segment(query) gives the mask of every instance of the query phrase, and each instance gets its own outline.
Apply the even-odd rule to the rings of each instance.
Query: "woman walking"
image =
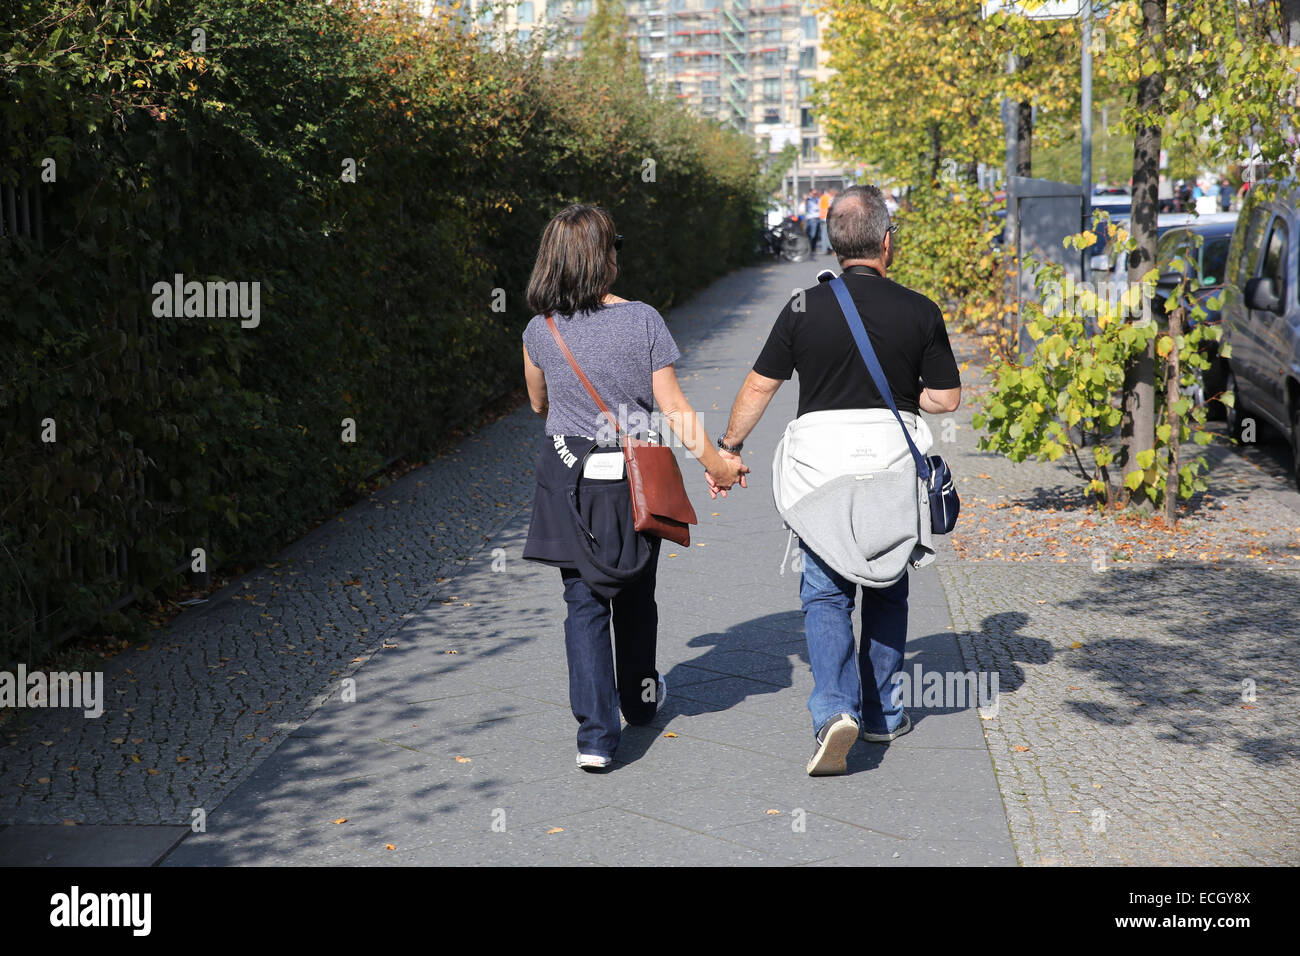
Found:
[[[572,712],[578,723],[578,766],[595,772],[610,767],[621,736],[620,708],[629,724],[647,724],[663,701],[667,687],[655,666],[657,627],[655,584],[660,540],[634,531],[629,489],[615,431],[565,355],[560,341],[628,435],[656,439],[651,426],[654,403],[687,449],[700,460],[721,495],[742,479],[748,467],[717,453],[680,388],[673,364],[681,355],[660,314],[651,306],[609,294],[617,275],[616,254],[622,243],[609,212],[589,205],[571,205],[559,213],[545,228],[527,292],[528,304],[537,312],[523,333],[525,378],[532,410],[545,417],[548,440],[539,458],[533,513],[524,558],[560,567],[567,612],[565,635]]]

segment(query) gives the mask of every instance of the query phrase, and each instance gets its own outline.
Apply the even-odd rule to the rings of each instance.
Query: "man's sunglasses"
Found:
[[[892,235],[897,234],[901,224],[895,222],[890,224],[886,232]]]

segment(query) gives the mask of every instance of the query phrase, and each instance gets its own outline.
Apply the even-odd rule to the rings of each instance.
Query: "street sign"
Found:
[[[754,135],[759,138],[766,136],[770,138],[769,145],[769,153],[780,153],[787,144],[800,145],[801,134],[799,128],[792,125],[770,124],[756,124],[754,128]]]
[[[1082,0],[1020,0],[1020,2],[1007,2],[1007,0],[986,0],[983,5],[983,13],[986,18],[997,12],[1002,12],[1032,19],[1053,19],[1076,18],[1081,15],[1083,4]]]

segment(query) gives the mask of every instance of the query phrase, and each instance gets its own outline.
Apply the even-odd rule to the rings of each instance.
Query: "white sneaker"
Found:
[[[863,730],[861,734],[861,739],[870,742],[887,744],[908,733],[912,730],[912,723],[908,714],[904,710],[902,723],[893,731],[886,733],[873,733]]]
[[[846,758],[859,736],[859,726],[856,720],[848,713],[841,713],[827,720],[817,734],[815,751],[806,768],[808,776],[841,775],[847,772]]]
[[[585,754],[579,753],[577,756],[577,764],[581,769],[591,772],[606,769],[612,764],[612,758],[593,754]]]

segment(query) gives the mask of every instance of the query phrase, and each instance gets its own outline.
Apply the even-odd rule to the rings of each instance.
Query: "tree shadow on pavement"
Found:
[[[1025,684],[1025,672],[1017,664],[1046,664],[1053,660],[1056,652],[1049,641],[1021,633],[1030,621],[1029,615],[1019,611],[996,613],[983,618],[980,631],[959,633],[958,642],[968,666],[972,664],[979,670],[997,672],[999,693],[1015,692]]]
[[[773,614],[732,626],[724,632],[708,632],[689,639],[687,647],[706,649],[694,659],[674,665],[664,673],[669,697],[648,726],[625,727],[615,765],[631,763],[640,758],[675,718],[725,712],[748,699],[774,693],[791,688],[793,668],[789,655],[797,653],[806,665],[807,657],[801,611]]]
[[[1093,721],[1126,726],[1144,723],[1154,727],[1158,739],[1198,747],[1232,745],[1238,753],[1261,765],[1296,760],[1300,755],[1295,735],[1300,684],[1300,654],[1293,639],[1300,627],[1300,579],[1289,573],[1262,572],[1238,565],[1226,570],[1198,566],[1135,568],[1100,575],[1093,595],[1064,602],[1063,606],[1105,615],[1092,619],[1101,626],[1109,619],[1123,622],[1123,635],[1101,634],[1071,652],[1066,665],[1106,686],[1125,700],[1120,704],[1067,702],[1067,706]]]

